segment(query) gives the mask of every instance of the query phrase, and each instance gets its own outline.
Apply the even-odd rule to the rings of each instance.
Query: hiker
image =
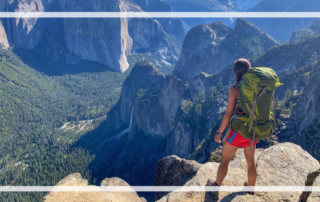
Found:
[[[272,69],[264,67],[255,67],[251,68],[250,62],[246,59],[241,58],[234,62],[233,70],[235,75],[236,84],[232,86],[229,92],[229,98],[226,111],[219,129],[215,135],[214,140],[219,143],[223,142],[223,148],[221,161],[217,173],[216,180],[209,179],[207,186],[221,186],[223,181],[227,174],[229,163],[231,159],[239,147],[244,148],[244,152],[248,168],[248,182],[244,185],[251,186],[255,186],[257,171],[256,164],[254,159],[256,146],[258,140],[266,139],[275,132],[275,119],[273,109],[273,95],[275,87],[279,86],[279,81],[275,73]],[[219,192],[211,192],[213,199],[219,200]],[[223,141],[221,141],[222,134],[228,125],[229,129],[226,134]],[[253,192],[247,192],[253,195]]]

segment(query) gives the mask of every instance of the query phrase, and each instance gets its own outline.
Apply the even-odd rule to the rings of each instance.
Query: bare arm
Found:
[[[228,124],[232,115],[232,113],[234,110],[237,99],[239,92],[238,88],[232,87],[229,92],[229,98],[226,111],[224,116],[222,120],[222,122],[218,131],[220,134],[220,135],[216,134],[215,137],[215,141],[219,143],[221,143],[221,137],[222,132],[224,131]]]

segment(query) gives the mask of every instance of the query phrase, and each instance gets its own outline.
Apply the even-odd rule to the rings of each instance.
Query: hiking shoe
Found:
[[[246,193],[251,194],[249,195],[254,195],[254,192],[247,191]],[[245,182],[244,186],[249,186],[247,182]]]
[[[211,195],[214,200],[219,200],[219,192],[217,191],[213,191],[215,192],[209,192],[210,196]],[[216,182],[211,179],[210,178],[207,182],[207,186],[219,186]]]

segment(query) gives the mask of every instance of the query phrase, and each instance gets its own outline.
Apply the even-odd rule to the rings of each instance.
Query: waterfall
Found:
[[[104,143],[112,140],[122,136],[130,131],[132,125],[133,119],[133,115],[134,107],[132,107],[130,118],[129,128],[128,126],[128,128],[121,131],[120,132],[120,133],[111,138],[108,139],[103,142]]]

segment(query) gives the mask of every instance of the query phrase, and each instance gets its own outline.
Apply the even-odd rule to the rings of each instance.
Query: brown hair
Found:
[[[235,74],[236,80],[236,82],[240,82],[243,78],[244,74],[251,68],[251,64],[250,63],[247,59],[241,58],[235,61],[233,66],[233,70]]]

